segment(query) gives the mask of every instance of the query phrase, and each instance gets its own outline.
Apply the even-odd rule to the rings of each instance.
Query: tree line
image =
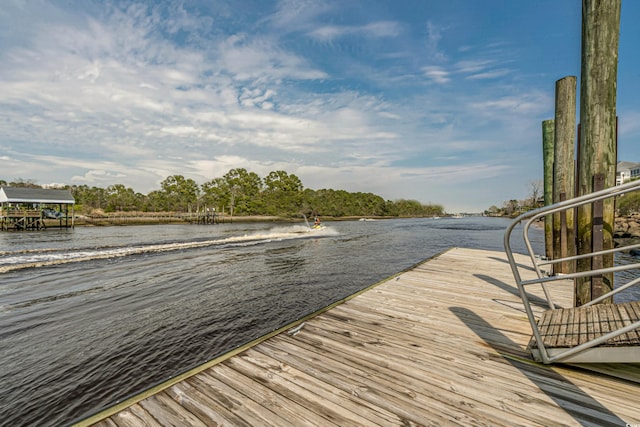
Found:
[[[529,197],[520,200],[512,199],[503,202],[502,207],[498,207],[493,205],[484,211],[484,214],[488,216],[502,216],[515,217],[520,214],[543,206],[544,205],[543,194],[543,180],[535,180],[529,182]]]
[[[504,202],[501,208],[494,205],[484,211],[485,215],[494,216],[504,216],[515,217],[520,214],[530,210],[539,208],[544,206],[543,193],[543,181],[533,181],[529,183],[530,196],[521,200],[512,199]],[[634,192],[623,195],[625,196],[615,198],[615,206],[616,214],[622,216],[628,216],[640,212],[640,194]]]
[[[346,216],[428,216],[444,214],[443,206],[435,204],[424,205],[415,200],[385,200],[376,194],[328,189],[313,190],[305,188],[298,176],[282,171],[273,171],[263,178],[243,168],[232,169],[223,176],[198,185],[194,180],[180,175],[172,175],[161,181],[160,188],[145,195],[121,184],[114,184],[104,188],[85,185],[70,185],[63,187],[70,190],[76,202],[76,211],[90,213],[95,210],[106,212],[192,212],[208,209],[231,215],[262,215],[286,217],[298,217],[302,214],[339,217]],[[23,187],[42,187],[29,180],[19,179],[10,183],[0,179],[0,185]]]

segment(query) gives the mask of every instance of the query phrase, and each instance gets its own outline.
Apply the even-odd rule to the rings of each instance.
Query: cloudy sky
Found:
[[[553,117],[555,80],[580,73],[580,0],[503,1],[436,0],[301,0],[85,1],[3,0],[0,10],[0,179],[97,186],[122,184],[144,194],[157,189],[165,178],[178,173],[201,184],[240,167],[264,177],[271,171],[282,170],[299,177],[307,189],[330,188],[374,193],[390,200],[402,198],[441,204],[449,212],[480,211],[508,200],[526,198],[532,182],[542,180],[541,121]],[[640,161],[640,25],[640,2],[625,1],[622,8],[618,79],[619,160]]]

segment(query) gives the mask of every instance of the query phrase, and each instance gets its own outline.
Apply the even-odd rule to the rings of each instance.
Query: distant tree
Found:
[[[423,208],[421,203],[415,200],[410,200],[401,199],[399,200],[393,201],[397,208],[398,216],[414,216],[423,214]]]
[[[361,193],[359,192],[355,194],[355,200],[357,211],[354,215],[363,216],[383,216],[387,214],[387,202],[381,197],[372,193]]]
[[[495,216],[499,214],[501,209],[494,205],[490,206],[485,212],[485,214]]]
[[[137,209],[134,189],[128,188],[121,184],[107,186],[106,193],[107,204],[105,209],[107,212],[136,210]]]
[[[181,175],[171,175],[161,182],[161,187],[166,196],[167,210],[180,211],[188,211],[191,206],[195,206],[197,204],[199,193],[199,187],[193,179],[188,179]]]
[[[232,214],[249,215],[260,214],[261,201],[259,197],[262,190],[262,180],[258,175],[243,168],[231,169],[228,173],[223,176],[230,193],[230,205],[232,210]]]
[[[631,192],[624,195],[624,196],[616,198],[616,209],[618,210],[618,214],[624,216],[630,215],[635,213],[640,212],[640,194],[635,192]]]
[[[435,215],[440,215],[444,214],[445,211],[443,206],[439,204],[429,204],[424,206],[426,215],[434,216]]]
[[[264,212],[270,215],[293,216],[299,213],[302,204],[303,186],[299,178],[295,175],[290,175],[284,171],[272,171],[264,179],[264,189],[262,193]]]
[[[167,195],[164,191],[154,190],[144,197],[142,206],[142,210],[146,212],[159,212],[166,211],[168,206]]]
[[[321,206],[321,203],[318,191],[310,189],[304,189],[302,193],[301,209],[300,213],[309,216],[313,215],[320,214],[317,210],[318,207]]]
[[[529,181],[529,190],[530,197],[528,201],[528,208],[533,209],[539,207],[539,202],[538,204],[539,199],[543,196],[542,192],[543,186],[543,181],[539,180]]]
[[[424,205],[417,201],[403,199],[392,202],[372,193],[348,192],[344,190],[326,189],[317,190],[305,189],[301,181],[297,176],[282,170],[272,171],[263,180],[256,174],[243,168],[232,169],[222,177],[212,179],[198,186],[194,180],[188,179],[181,175],[171,175],[161,182],[161,189],[152,191],[146,195],[137,193],[121,184],[110,185],[106,189],[84,185],[68,186],[79,208],[84,210],[101,209],[108,211],[126,211],[137,210],[157,212],[164,211],[185,211],[195,207],[213,207],[220,211],[240,215],[264,215],[297,216],[301,213],[308,215],[339,216],[415,216],[438,215],[444,212],[442,205],[430,204]],[[7,184],[5,180],[0,180],[0,185],[7,185],[27,187],[40,187],[31,180],[20,179]]]
[[[82,185],[76,186],[74,185],[69,188],[75,200],[76,205],[80,208],[80,207],[85,210],[98,209],[102,209],[106,207],[107,203],[106,190],[98,187],[90,187],[87,185]]]
[[[219,212],[223,212],[230,207],[231,199],[231,193],[228,185],[225,179],[221,178],[216,178],[201,184],[201,201],[206,206],[216,208]]]
[[[351,211],[351,197],[348,192],[342,190],[322,189],[310,193],[305,191],[305,204],[308,215],[347,216]]]
[[[34,188],[42,188],[40,185],[36,184],[34,180],[29,179],[17,178],[17,179],[7,184],[11,187]]]
[[[517,200],[513,199],[505,203],[504,201],[504,204],[503,209],[506,215],[511,216],[512,216],[518,212],[519,208],[519,203]]]

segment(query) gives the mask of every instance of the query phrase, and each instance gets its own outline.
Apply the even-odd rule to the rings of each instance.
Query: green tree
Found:
[[[421,203],[415,200],[411,200],[400,199],[394,202],[395,206],[396,204],[398,215],[401,216],[408,216],[423,215],[423,209]]]
[[[210,207],[215,207],[217,211],[222,212],[230,208],[231,202],[231,194],[230,189],[225,179],[221,178],[216,178],[202,184],[201,187],[203,204]]]
[[[105,189],[97,187],[90,187],[87,185],[80,185],[78,186],[71,186],[70,190],[75,200],[76,204],[83,209],[87,210],[96,209],[102,209],[107,207],[107,193]]]
[[[264,212],[269,215],[294,216],[299,213],[302,201],[303,186],[301,180],[295,175],[290,175],[283,171],[272,171],[268,175],[264,180],[263,200]]]
[[[166,196],[166,208],[169,210],[180,211],[188,211],[190,207],[194,206],[197,204],[199,193],[199,188],[196,182],[192,179],[188,179],[181,175],[171,175],[161,182],[161,187]]]
[[[17,179],[7,184],[11,187],[34,188],[40,188],[42,187],[34,182],[36,181],[29,179],[17,178]]]
[[[517,213],[520,207],[520,205],[518,201],[514,199],[512,199],[507,202],[504,202],[504,204],[503,209],[506,215],[511,216],[512,216]]]
[[[158,190],[154,190],[144,197],[144,200],[142,206],[142,210],[148,212],[159,212],[166,211],[168,205],[167,198],[167,194],[163,191]]]
[[[492,216],[498,216],[501,210],[497,206],[493,205],[492,206],[488,208],[485,212],[485,214]]]
[[[387,214],[387,204],[383,198],[372,193],[356,193],[358,211],[355,215],[366,216],[383,216]]]
[[[428,216],[441,215],[444,213],[444,209],[441,205],[435,204],[422,205],[419,201],[413,200],[400,199],[393,202],[387,202],[387,211],[395,216]]]
[[[117,184],[111,185],[106,189],[106,211],[110,212],[117,211],[121,211],[136,210],[136,198],[134,190],[130,188],[128,188],[121,184]]]
[[[620,215],[626,216],[635,213],[640,212],[640,194],[634,192],[626,194],[622,197],[616,197],[616,206],[618,211]]]
[[[233,169],[223,176],[230,193],[230,203],[232,214],[248,215],[261,214],[261,206],[260,195],[262,188],[262,180],[258,175],[243,168]]]
[[[199,206],[214,207],[219,211],[242,215],[263,215],[296,216],[301,212],[307,215],[336,216],[414,216],[437,215],[444,213],[441,205],[424,205],[414,200],[400,200],[393,202],[371,193],[353,193],[343,190],[325,189],[317,190],[305,189],[301,181],[297,176],[282,170],[270,172],[263,180],[258,175],[243,168],[232,169],[222,177],[212,179],[198,186],[194,180],[185,178],[181,175],[171,175],[161,182],[161,189],[152,191],[147,195],[137,193],[121,184],[111,185],[106,189],[84,185],[68,187],[77,202],[82,208],[127,211],[127,210],[160,211],[185,211]],[[27,187],[40,187],[31,180],[19,179],[7,185]],[[6,181],[0,180],[0,185],[5,185]]]

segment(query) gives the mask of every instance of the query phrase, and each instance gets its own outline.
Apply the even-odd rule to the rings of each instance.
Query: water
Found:
[[[375,221],[328,222],[327,229],[311,232],[302,225],[248,224],[135,226],[96,228],[89,227],[21,233],[0,233],[0,425],[64,425],[165,380],[328,305],[453,246],[503,251],[502,236],[509,221],[498,218],[469,217],[460,219],[406,219]],[[540,253],[543,238],[541,230],[532,230],[533,247]],[[524,247],[514,242],[514,251],[524,253]]]

